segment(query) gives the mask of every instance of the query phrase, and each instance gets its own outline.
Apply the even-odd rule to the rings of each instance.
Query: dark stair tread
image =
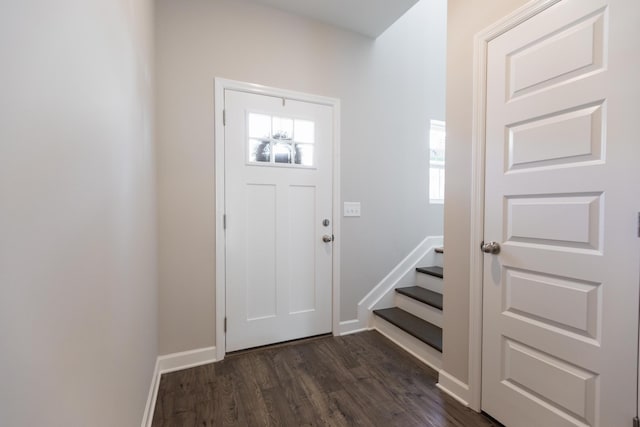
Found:
[[[389,322],[411,335],[441,352],[442,350],[442,329],[399,308],[394,307],[384,309],[374,310],[374,313]]]
[[[434,249],[435,253],[442,254],[444,253],[444,247],[438,247]]]
[[[396,288],[395,291],[403,295],[407,296],[423,303],[441,310],[443,309],[443,298],[442,294],[423,288],[419,286],[412,286],[410,287],[406,287]]]
[[[443,268],[439,266],[430,266],[428,267],[418,267],[417,266],[416,271],[433,276],[441,278],[443,278]]]

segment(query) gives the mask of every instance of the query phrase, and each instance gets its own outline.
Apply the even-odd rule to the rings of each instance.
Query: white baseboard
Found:
[[[345,321],[341,321],[339,324],[339,329],[337,334],[334,335],[342,336],[351,334],[365,331],[370,329],[366,327],[362,327],[360,321],[356,319]]]
[[[385,299],[389,306],[393,305],[393,291],[405,276],[413,271],[419,262],[423,262],[428,255],[433,255],[436,247],[442,246],[443,240],[443,236],[428,236],[415,248],[374,287],[358,304],[358,320],[360,323],[360,328],[367,328],[372,326],[373,322],[373,316],[372,311],[382,301],[385,306],[383,299]]]
[[[469,386],[448,373],[444,370],[439,370],[439,382],[437,383],[437,387],[461,403],[465,406],[469,406],[468,402],[469,400],[470,390]]]
[[[194,367],[215,362],[216,360],[216,347],[205,348],[176,353],[160,356],[157,359],[142,422],[140,427],[150,427],[152,422],[155,408],[161,376],[164,374]]]
[[[150,427],[157,398],[159,383],[160,376],[158,359],[156,359],[155,367],[151,381],[150,387],[141,425],[141,427]]]
[[[159,369],[160,374],[167,373],[190,368],[214,362],[216,361],[216,346],[165,355],[158,357]]]

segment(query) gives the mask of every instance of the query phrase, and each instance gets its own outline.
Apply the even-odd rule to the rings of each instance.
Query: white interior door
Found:
[[[332,237],[332,107],[328,106],[230,90],[225,90],[226,124],[225,129],[226,283],[226,303],[227,323],[226,350],[231,351],[331,332],[332,258],[332,243],[322,237]]]
[[[636,391],[639,265],[638,212],[640,208],[640,141],[638,130],[640,91],[640,2],[621,0],[564,0],[488,43],[485,205],[485,240],[500,243],[500,254],[484,254],[483,315],[482,409],[508,426],[630,426],[635,413]]]

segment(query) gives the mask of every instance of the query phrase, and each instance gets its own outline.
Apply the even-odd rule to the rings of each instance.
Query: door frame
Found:
[[[340,103],[339,99],[227,79],[216,77],[214,81],[215,162],[216,243],[215,256],[216,279],[215,286],[216,326],[215,330],[216,356],[216,361],[223,360],[226,353],[224,323],[226,316],[226,261],[224,219],[224,215],[226,211],[225,200],[225,129],[223,121],[224,109],[224,90],[232,90],[330,106],[333,111],[332,128],[333,144],[332,181],[332,210],[333,232],[334,236],[332,258],[332,331],[335,336],[339,330],[340,300],[340,232],[341,228],[340,191]]]
[[[472,153],[471,178],[470,240],[469,255],[470,264],[469,297],[469,350],[468,373],[468,406],[475,411],[481,411],[482,372],[483,295],[483,255],[479,248],[484,238],[484,198],[485,190],[486,108],[487,58],[489,42],[525,21],[554,5],[562,0],[533,0],[476,34],[474,38],[473,99],[472,139],[471,143]]]

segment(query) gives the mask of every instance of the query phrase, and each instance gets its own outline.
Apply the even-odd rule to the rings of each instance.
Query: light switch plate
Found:
[[[360,217],[361,215],[361,203],[359,202],[344,202],[344,217]]]

